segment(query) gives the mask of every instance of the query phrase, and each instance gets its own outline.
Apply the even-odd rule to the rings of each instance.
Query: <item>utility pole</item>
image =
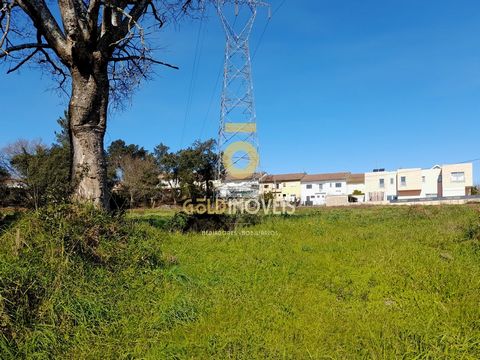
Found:
[[[229,178],[244,180],[253,180],[259,168],[259,147],[257,133],[257,126],[249,45],[249,40],[256,17],[258,7],[266,7],[271,17],[270,4],[255,0],[216,0],[216,8],[226,34],[225,61],[224,65],[223,88],[221,99],[221,106],[220,125],[218,135],[218,144],[220,160],[217,171],[220,177],[223,170]]]

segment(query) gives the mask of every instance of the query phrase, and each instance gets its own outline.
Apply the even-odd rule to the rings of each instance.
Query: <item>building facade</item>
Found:
[[[358,203],[359,202],[364,202],[365,200],[365,174],[350,174],[347,178],[347,194],[356,198]]]
[[[280,201],[285,201],[295,203],[300,201],[301,197],[301,181],[306,174],[304,173],[292,173],[290,174],[268,175],[263,177],[260,181],[260,195],[264,195],[268,193],[272,194],[275,200]]]
[[[462,163],[464,164],[436,165],[429,169],[413,168],[387,172],[385,171],[377,171],[365,174],[365,185],[366,201],[374,203],[379,202],[385,202],[393,200],[406,200],[454,197],[470,195],[473,187],[473,167],[472,163]]]
[[[397,195],[397,173],[394,171],[388,171],[380,170],[365,174],[365,201],[373,203],[380,203],[385,202],[396,199]]]
[[[471,190],[474,185],[473,182],[473,163],[465,163],[461,164],[443,165],[441,171],[439,182],[441,183],[441,192],[443,197],[461,196],[470,195]]]
[[[345,172],[344,173],[317,174],[304,176],[301,182],[301,201],[302,205],[311,206],[325,205],[329,197],[348,195],[347,184],[347,178],[350,174]]]

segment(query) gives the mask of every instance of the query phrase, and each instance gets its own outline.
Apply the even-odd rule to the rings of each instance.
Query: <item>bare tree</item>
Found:
[[[151,49],[148,44],[148,29],[162,27],[167,19],[175,18],[191,10],[199,9],[201,0],[58,0],[58,2],[42,0],[0,0],[0,58],[10,63],[9,73],[17,70],[27,63],[35,63],[49,69],[57,78],[60,90],[71,84],[69,107],[69,129],[72,147],[72,180],[75,184],[74,198],[80,201],[91,202],[100,207],[107,207],[108,202],[103,142],[107,124],[107,112],[110,99],[120,103],[149,72],[151,65],[158,64],[173,68],[177,67],[153,58]]]

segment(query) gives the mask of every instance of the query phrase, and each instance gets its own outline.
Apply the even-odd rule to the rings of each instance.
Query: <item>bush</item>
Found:
[[[99,324],[114,320],[117,315],[117,290],[132,282],[131,277],[148,269],[174,264],[177,260],[170,256],[162,257],[158,242],[146,228],[128,221],[122,215],[112,215],[87,206],[63,205],[44,208],[36,212],[27,212],[8,227],[0,237],[0,359],[29,358],[33,357],[48,358],[59,356],[73,345],[69,342],[80,331],[90,331]]]
[[[179,212],[172,217],[166,225],[166,227],[169,231],[190,232],[213,231],[231,231],[240,226],[251,226],[259,223],[261,219],[259,215],[241,214],[230,215],[226,214],[188,214],[184,212]]]

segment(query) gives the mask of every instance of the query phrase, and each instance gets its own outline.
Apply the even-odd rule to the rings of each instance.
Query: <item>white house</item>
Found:
[[[350,174],[347,178],[347,194],[350,195],[354,195],[357,199],[359,202],[363,202],[365,198],[364,193],[365,195],[365,174],[363,173],[361,174]],[[364,195],[359,195],[362,194]]]
[[[473,186],[473,163],[464,163],[460,164],[443,165],[442,168],[440,178],[442,193],[441,195],[444,197],[461,196],[469,195]]]
[[[382,169],[365,174],[365,202],[371,202],[375,203],[386,202],[395,199],[397,196],[397,171],[385,171]]]
[[[301,203],[304,205],[311,205],[316,206],[326,204],[327,197],[332,196],[348,195],[347,190],[347,177],[351,174],[343,172],[345,173],[333,173],[325,174],[305,175],[301,181]]]
[[[214,186],[219,197],[224,199],[243,198],[250,199],[257,198],[259,194],[260,185],[259,184],[261,179],[267,175],[263,173],[255,173],[251,178],[245,179],[238,179],[227,176],[223,181],[214,182]]]
[[[444,197],[465,196],[470,194],[473,186],[473,167],[472,163],[462,163],[464,164],[437,165],[429,169],[413,168],[387,172],[380,170],[365,174],[365,190],[367,202],[384,202],[395,199],[404,200],[409,200],[431,198]]]
[[[422,184],[420,198],[434,198],[442,196],[442,185],[441,180],[442,166],[436,165],[430,169],[422,169],[421,174],[422,180]]]

